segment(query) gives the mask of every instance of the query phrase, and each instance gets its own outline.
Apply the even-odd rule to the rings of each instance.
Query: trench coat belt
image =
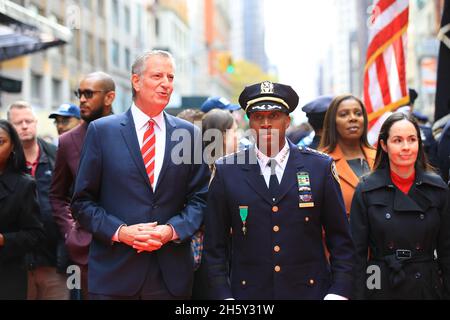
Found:
[[[389,281],[393,289],[398,286],[406,279],[406,274],[403,269],[404,263],[411,263],[430,262],[434,260],[434,255],[430,253],[415,253],[411,250],[405,249],[397,249],[391,254],[371,257],[371,261],[378,261],[385,262],[390,270],[389,277]]]

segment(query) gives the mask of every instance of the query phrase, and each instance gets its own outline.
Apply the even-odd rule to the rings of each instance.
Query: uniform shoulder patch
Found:
[[[340,183],[340,181],[336,167],[335,162],[336,161],[332,161],[331,166],[331,172],[333,176],[338,183]]]

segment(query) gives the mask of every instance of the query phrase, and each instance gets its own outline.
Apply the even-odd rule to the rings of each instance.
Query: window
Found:
[[[155,37],[159,37],[159,31],[160,27],[159,24],[159,20],[156,16],[155,18]]]
[[[112,19],[113,23],[115,26],[119,26],[119,7],[118,0],[113,0],[112,3]]]
[[[106,62],[107,58],[106,53],[106,45],[104,41],[100,40],[99,43],[98,58],[98,62],[102,69],[106,69]]]
[[[129,33],[131,32],[131,21],[130,12],[130,8],[126,6],[124,12],[124,20],[125,28],[126,32]]]
[[[112,41],[112,49],[111,56],[113,63],[116,67],[120,67],[119,54],[119,45],[117,41]]]
[[[83,35],[82,55],[83,61],[88,62],[89,62],[89,36],[87,33]]]
[[[54,106],[55,105],[59,105],[61,102],[61,86],[62,88],[61,80],[53,78],[52,81],[52,91],[53,97],[52,97]]]
[[[97,12],[100,17],[104,17],[104,0],[97,0]]]
[[[39,100],[41,99],[42,89],[42,75],[36,74],[37,73],[32,73],[31,76],[31,95],[33,99],[37,99]]]
[[[125,68],[131,68],[131,56],[130,51],[127,47],[124,52],[125,58]]]

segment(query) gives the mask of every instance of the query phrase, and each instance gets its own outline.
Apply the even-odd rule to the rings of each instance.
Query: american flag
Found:
[[[380,128],[383,122],[392,111],[403,105],[407,104],[409,100],[406,77],[406,64],[407,32],[409,12],[409,0],[374,0],[372,8],[372,14],[368,23],[369,31],[369,42],[364,73],[364,91],[363,99],[368,112],[369,126],[368,139],[372,144],[376,142]]]

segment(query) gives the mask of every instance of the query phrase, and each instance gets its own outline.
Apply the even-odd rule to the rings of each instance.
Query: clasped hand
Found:
[[[157,222],[153,222],[149,223],[145,223],[128,226],[124,226],[120,228],[119,233],[119,241],[128,245],[137,250],[138,253],[145,251],[151,252],[159,249],[166,243],[172,239],[173,232],[171,227],[167,225],[158,225]]]

